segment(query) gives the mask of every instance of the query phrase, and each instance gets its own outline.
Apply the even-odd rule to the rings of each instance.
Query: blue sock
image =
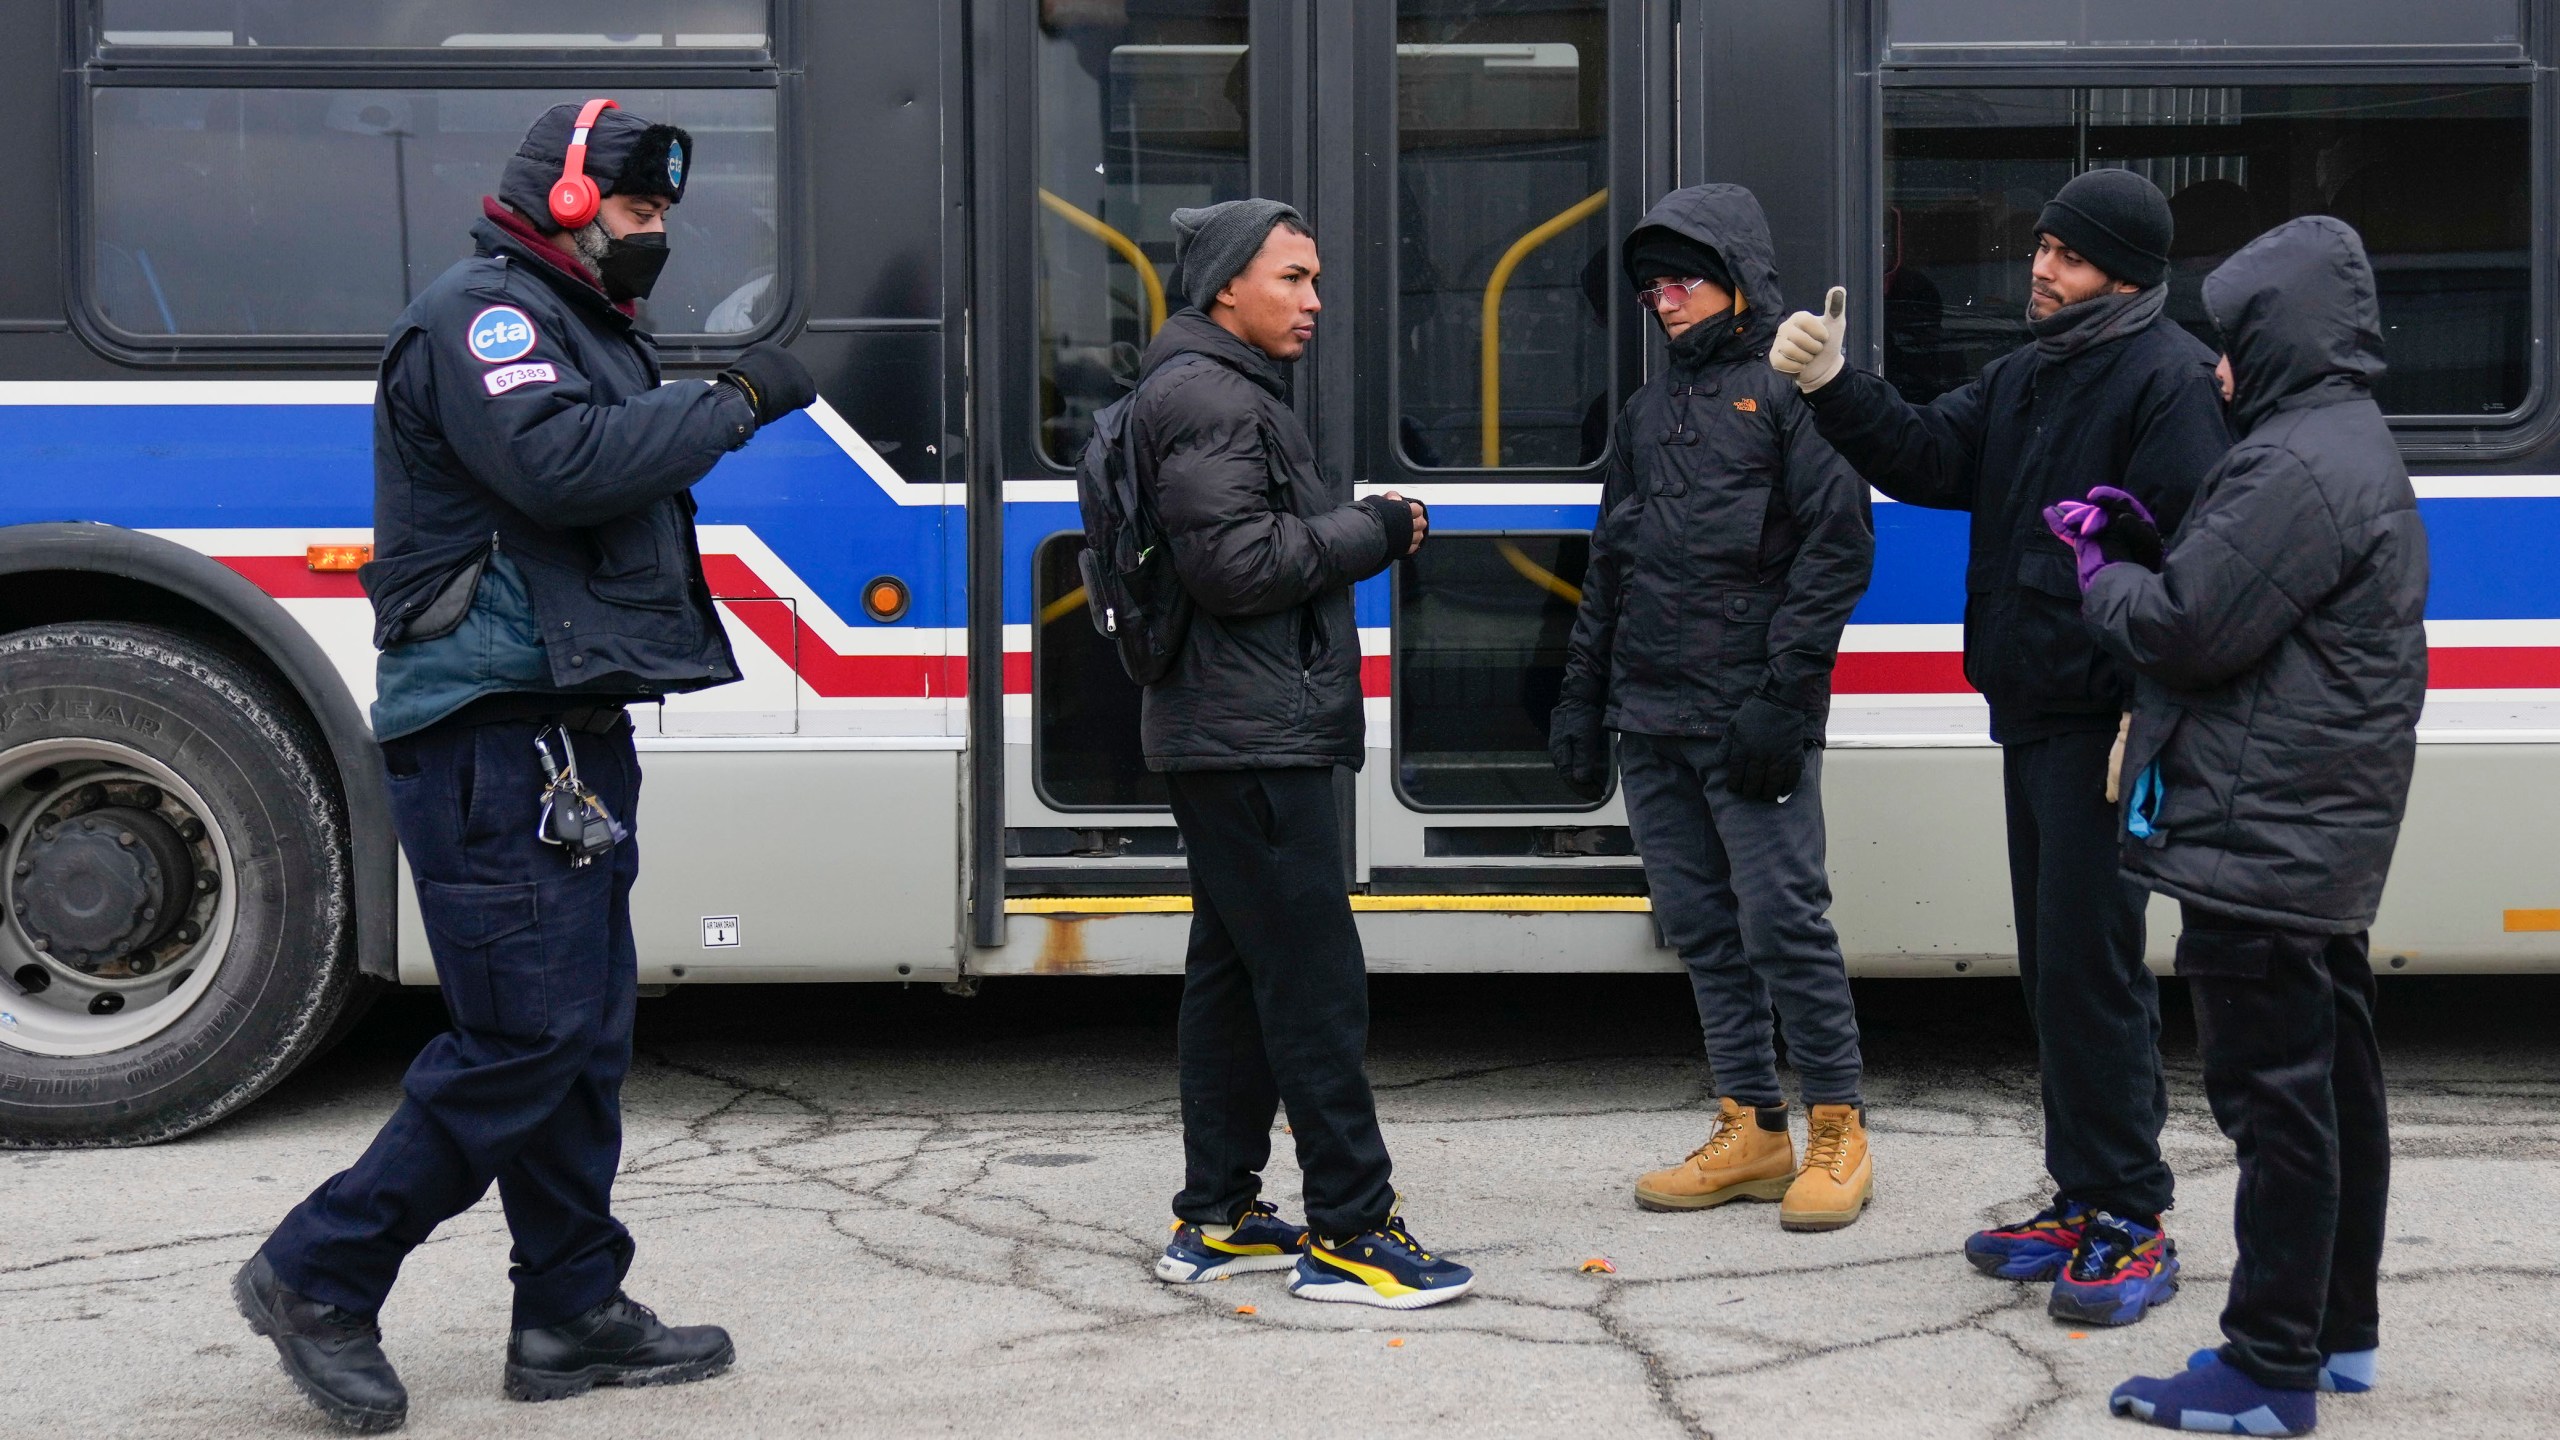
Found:
[[[2110,1411],[2169,1429],[2261,1436],[2293,1436],[2308,1433],[2316,1426],[2316,1391],[2270,1388],[2222,1362],[2219,1356],[2207,1351],[2204,1362],[2168,1378],[2135,1377],[2121,1384],[2109,1396]]]
[[[2378,1348],[2360,1351],[2338,1352],[2322,1357],[2317,1385],[2321,1391],[2346,1394],[2363,1393],[2372,1389],[2377,1373]],[[2208,1347],[2196,1351],[2189,1357],[2188,1368],[2194,1369],[2219,1360],[2218,1349]]]

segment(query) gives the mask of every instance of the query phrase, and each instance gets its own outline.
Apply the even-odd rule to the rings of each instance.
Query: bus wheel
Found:
[[[329,753],[284,690],[254,669],[197,640],[141,625],[59,624],[0,635],[0,1042],[0,1144],[31,1147],[141,1144],[179,1136],[213,1122],[262,1094],[318,1049],[357,987],[346,819]]]

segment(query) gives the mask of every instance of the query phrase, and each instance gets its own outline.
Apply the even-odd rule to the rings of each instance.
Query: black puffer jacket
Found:
[[[1850,367],[1808,397],[1822,434],[1878,489],[1902,503],[1972,513],[1966,585],[1965,678],[1989,700],[1992,736],[2006,744],[2078,730],[2113,730],[2132,689],[2124,670],[2095,646],[2079,620],[2080,591],[2073,554],[2042,523],[2042,509],[2104,484],[2139,496],[2168,535],[2181,523],[2197,485],[2230,445],[2210,352],[2176,324],[2162,320],[2128,337],[2101,342],[2057,363],[2045,361],[2032,342],[1992,362],[1978,379],[1920,408],[1909,405],[1883,378]]]
[[[1628,399],[1618,418],[1582,599],[1567,654],[1560,724],[1578,707],[1597,709],[1610,729],[1662,736],[1713,737],[1753,691],[1808,716],[1807,734],[1820,740],[1841,631],[1870,580],[1873,550],[1866,486],[1819,435],[1793,384],[1767,367],[1765,355],[1783,309],[1765,217],[1755,196],[1738,185],[1705,185],[1675,191],[1649,211],[1628,244],[1647,227],[1665,227],[1717,250],[1733,274],[1740,313],[1698,324],[1669,346],[1669,365]]]
[[[2243,438],[2207,480],[2159,574],[2121,563],[2098,572],[2083,607],[2101,642],[2142,676],[2124,770],[2127,782],[2156,761],[2161,792],[2149,839],[2126,838],[2125,866],[2146,887],[2204,908],[2294,930],[2350,934],[2371,926],[2392,856],[2414,765],[2415,728],[2426,693],[2427,542],[2408,475],[2369,387],[2382,370],[2375,281],[2356,233],[2335,218],[2292,220],[2239,251],[2205,281],[2205,301],[2230,346]]]
[[[1141,740],[1149,768],[1161,771],[1362,764],[1365,728],[1351,585],[1386,568],[1390,528],[1379,503],[1348,503],[1348,486],[1319,475],[1310,441],[1287,401],[1283,366],[1190,308],[1169,318],[1147,350],[1131,418],[1137,474],[1154,498],[1181,581],[1198,608],[1172,672],[1144,693]],[[1184,355],[1207,356],[1151,385],[1144,380]]]

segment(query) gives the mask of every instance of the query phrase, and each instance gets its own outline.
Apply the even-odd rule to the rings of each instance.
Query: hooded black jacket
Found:
[[[1348,486],[1319,474],[1310,440],[1287,402],[1283,365],[1188,307],[1169,318],[1146,351],[1131,416],[1136,474],[1154,499],[1180,579],[1198,608],[1171,673],[1143,692],[1142,747],[1151,770],[1210,770],[1363,764],[1365,731],[1360,651],[1350,587],[1390,563],[1388,523],[1371,505],[1349,503]],[[1146,379],[1187,354],[1207,357],[1151,385]]]
[[[2142,499],[2166,536],[2178,528],[2197,486],[2230,444],[2211,352],[2175,323],[2157,321],[2135,334],[2095,344],[2061,361],[2045,361],[2032,342],[1990,363],[1978,379],[1922,407],[1913,407],[1880,377],[1849,366],[1808,398],[1821,432],[1879,491],[1907,504],[1972,513],[1964,631],[1965,678],[1989,701],[1992,738],[2008,744],[2076,730],[2112,730],[2131,695],[2129,676],[2092,641],[2079,618],[2080,591],[2073,554],[2042,522],[2043,508],[2101,485],[2117,486]]]
[[[1768,367],[1765,356],[1783,310],[1765,215],[1748,189],[1722,184],[1682,188],[1661,200],[1630,235],[1621,256],[1631,265],[1634,242],[1647,228],[1665,227],[1717,250],[1734,277],[1738,311],[1698,324],[1670,345],[1668,366],[1632,395],[1618,416],[1582,599],[1569,645],[1561,705],[1596,708],[1610,729],[1661,736],[1713,737],[1753,691],[1808,716],[1808,735],[1820,739],[1840,634],[1871,577],[1873,545],[1866,486],[1819,435],[1794,385]]]
[[[491,546],[502,548],[521,574],[547,658],[551,691],[646,695],[698,689],[732,680],[739,672],[702,575],[689,488],[756,429],[752,407],[732,386],[691,382],[662,386],[654,344],[604,292],[493,203],[472,232],[479,251],[432,282],[394,322],[385,346],[374,411],[375,557],[360,576],[375,610],[378,647],[420,640],[418,621],[441,611],[455,617],[452,582],[473,580]]]
[[[2407,472],[2369,387],[2382,370],[2376,285],[2358,236],[2340,220],[2312,216],[2291,221],[2246,246],[2205,280],[2204,298],[2233,358],[2237,420],[2248,432],[2207,479],[2159,575],[2126,563],[2101,569],[2084,599],[2084,615],[2104,646],[2141,676],[2123,774],[2129,779],[2156,761],[2163,790],[2149,839],[2126,838],[2125,867],[2146,887],[2206,909],[2292,930],[2354,934],[2373,923],[2403,814],[2426,685],[2427,542]]]

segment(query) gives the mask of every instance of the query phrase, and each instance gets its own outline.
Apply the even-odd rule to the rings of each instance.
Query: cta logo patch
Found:
[[[680,190],[683,185],[685,162],[684,148],[681,141],[670,141],[666,166],[666,173],[669,186]]]
[[[490,371],[484,375],[484,384],[489,394],[495,397],[525,384],[554,382],[558,378],[555,369],[549,362],[533,362]]]
[[[500,364],[519,359],[534,349],[538,336],[534,323],[521,311],[513,306],[500,305],[486,308],[471,320],[467,333],[467,342],[472,354],[484,364]]]

